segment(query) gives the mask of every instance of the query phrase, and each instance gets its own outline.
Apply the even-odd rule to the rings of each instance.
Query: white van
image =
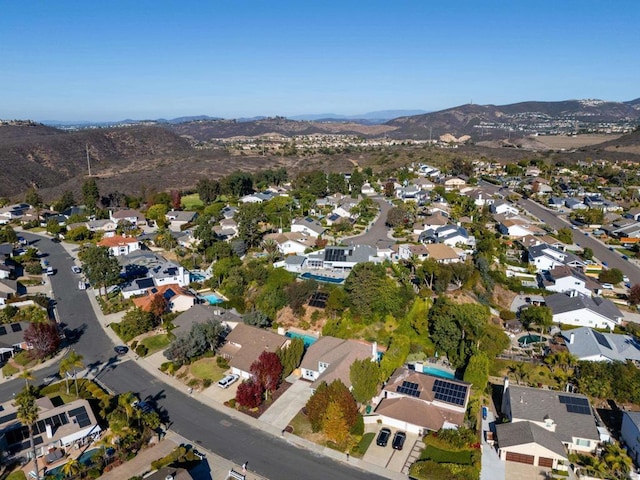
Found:
[[[46,269],[46,275],[50,276],[54,275],[54,271],[53,267],[49,266]]]

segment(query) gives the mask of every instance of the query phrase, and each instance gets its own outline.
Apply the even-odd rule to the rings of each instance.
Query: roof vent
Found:
[[[174,479],[174,475],[172,474],[168,474],[165,476],[165,480],[172,480]]]

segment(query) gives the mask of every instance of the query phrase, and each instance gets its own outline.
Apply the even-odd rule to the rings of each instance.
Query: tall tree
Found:
[[[355,360],[350,367],[350,379],[352,384],[352,388],[351,392],[358,403],[363,404],[368,402],[376,395],[378,387],[378,382],[380,375],[380,369],[378,364],[367,358],[362,360]]]
[[[16,396],[17,412],[17,418],[23,426],[28,426],[30,443],[32,451],[32,455],[34,463],[34,471],[36,475],[36,480],[40,480],[40,474],[37,461],[36,448],[33,434],[34,432],[34,426],[37,422],[39,418],[39,408],[36,402],[37,397],[35,388],[32,386],[27,386]]]
[[[300,364],[304,351],[304,341],[299,338],[293,338],[286,348],[279,348],[276,352],[281,362],[283,369],[281,376],[283,380],[291,374]]]
[[[83,359],[84,357],[73,350],[60,362],[60,374],[65,377],[66,384],[67,394],[69,394],[69,388],[68,377],[70,373],[73,374],[74,382],[76,390],[76,396],[79,397],[79,392],[77,378],[77,370],[84,368]]]
[[[34,207],[38,207],[42,205],[42,199],[37,190],[35,187],[31,187],[27,192],[25,198],[25,203],[26,203]]]
[[[277,389],[280,383],[283,367],[277,354],[272,352],[263,351],[255,362],[254,361],[250,367],[250,371],[256,381],[261,385],[264,390],[266,400]]]
[[[24,336],[25,341],[33,347],[29,352],[32,357],[39,359],[43,359],[51,355],[57,351],[60,344],[60,338],[57,326],[54,322],[47,321],[39,323],[31,323],[25,331]]]
[[[260,223],[264,222],[265,218],[262,205],[259,203],[244,203],[239,207],[238,211],[234,217],[238,224],[238,234],[240,239],[244,241],[249,248],[257,246],[260,244],[262,237],[262,233]]]
[[[20,372],[19,377],[25,379],[25,388],[29,388],[29,382],[30,380],[34,380],[35,378],[31,370],[27,369],[25,369]]]
[[[262,385],[257,381],[252,378],[250,378],[239,385],[236,392],[236,402],[240,405],[247,408],[256,408],[262,403],[263,390]]]
[[[82,190],[82,194],[83,202],[87,208],[91,212],[95,212],[97,204],[100,199],[100,195],[98,187],[95,178],[90,178],[83,183]]]
[[[84,273],[89,281],[93,286],[98,288],[100,292],[105,289],[104,294],[106,297],[106,288],[112,285],[118,284],[120,280],[120,274],[121,268],[117,260],[111,253],[108,248],[92,245],[80,248],[79,257],[83,264]]]
[[[328,405],[323,418],[323,431],[328,439],[336,443],[339,447],[344,448],[349,435],[349,427],[342,411],[340,404],[335,401],[331,401]]]

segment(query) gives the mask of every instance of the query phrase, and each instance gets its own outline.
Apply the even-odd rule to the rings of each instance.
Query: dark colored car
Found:
[[[123,355],[127,353],[128,351],[128,347],[121,345],[114,347],[114,351],[119,355]]]
[[[386,428],[382,428],[379,433],[377,437],[376,444],[379,446],[385,447],[386,446],[391,435],[391,433],[390,429]]]
[[[406,433],[399,431],[395,433],[392,444],[392,448],[396,450],[402,450],[404,443],[406,439]]]
[[[57,237],[53,237],[52,239],[51,237],[51,242],[57,243],[61,243],[61,240]]]
[[[628,256],[624,255],[623,254],[622,259],[627,260],[628,260]]]

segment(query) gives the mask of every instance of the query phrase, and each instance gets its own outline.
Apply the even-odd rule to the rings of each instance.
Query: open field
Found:
[[[547,136],[541,136],[533,137],[536,141],[544,144],[551,149],[558,150],[564,149],[566,150],[599,144],[605,142],[615,140],[621,137],[623,135],[591,134],[586,134],[573,137],[563,135]]]

